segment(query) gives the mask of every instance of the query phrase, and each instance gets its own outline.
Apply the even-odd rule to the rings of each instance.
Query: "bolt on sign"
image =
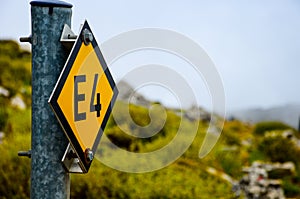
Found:
[[[50,105],[70,142],[63,159],[64,165],[69,172],[74,172],[87,173],[90,166],[107,122],[118,93],[118,91],[103,56],[87,21],[85,21],[77,38],[66,63],[62,71],[49,100]]]

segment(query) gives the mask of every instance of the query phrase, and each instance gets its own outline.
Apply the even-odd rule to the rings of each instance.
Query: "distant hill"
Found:
[[[148,99],[144,96],[138,92],[134,91],[134,90],[130,84],[124,81],[121,81],[117,83],[118,91],[119,89],[118,100],[121,101],[141,106],[148,108],[152,105],[155,104],[160,104],[161,106],[165,106],[159,102],[154,102]],[[211,120],[211,113],[201,107],[192,106],[188,109],[184,110],[173,108],[163,107],[165,108],[179,114],[180,116],[181,112],[184,112],[183,116],[187,119],[192,120],[197,120],[199,119],[208,122]]]
[[[245,122],[255,123],[263,121],[280,121],[285,123],[295,128],[296,129],[298,129],[299,124],[300,110],[300,104],[290,104],[282,106],[281,106],[265,109],[251,109],[236,111],[229,114],[229,118],[235,118],[241,120]]]
[[[143,106],[148,107],[151,105],[151,101],[146,99],[145,97],[137,92],[135,92],[133,88],[128,83],[124,81],[119,81],[117,85],[119,92],[118,96],[118,100],[124,101],[128,103],[131,103]]]

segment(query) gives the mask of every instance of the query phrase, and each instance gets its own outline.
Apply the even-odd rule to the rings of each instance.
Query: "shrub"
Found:
[[[275,162],[281,162],[292,161],[297,164],[300,154],[299,150],[291,140],[287,138],[285,138],[281,135],[278,135],[274,136],[270,136],[263,138],[263,140],[258,144],[258,148],[261,152],[265,154],[265,155],[270,161]]]
[[[127,150],[131,151],[132,146],[131,146],[136,138],[127,134],[127,133],[122,131],[118,126],[115,126],[110,128],[105,131],[108,137],[113,143],[119,147],[120,147]]]
[[[0,146],[1,159],[0,164],[0,198],[21,199],[25,198],[29,198],[29,193],[30,171],[30,159],[26,158],[18,157],[17,152],[20,150],[29,149],[29,141],[30,137],[28,133],[27,135],[20,135],[5,139],[4,141]]]
[[[235,177],[240,175],[242,168],[242,161],[240,157],[239,156],[239,151],[234,151],[230,152],[226,151],[222,151],[222,152],[217,153],[217,159],[219,160],[222,167],[225,173],[229,174],[231,176],[235,176]]]
[[[256,124],[253,132],[256,135],[263,135],[268,131],[279,130],[294,129],[288,125],[281,122],[275,121],[268,121],[264,122],[261,122]]]
[[[5,129],[5,127],[7,123],[8,117],[8,111],[6,105],[6,103],[8,103],[6,99],[0,96],[0,131],[6,130]]]
[[[288,179],[284,179],[286,180],[283,180],[283,186],[284,192],[287,197],[292,197],[299,196],[300,192],[300,188],[299,185],[298,185],[291,183],[292,182]]]

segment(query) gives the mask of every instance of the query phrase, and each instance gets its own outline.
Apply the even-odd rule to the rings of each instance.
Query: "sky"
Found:
[[[222,80],[224,87],[227,111],[252,108],[266,108],[300,102],[300,55],[300,2],[296,0],[283,0],[223,1],[219,0],[203,1],[194,0],[188,1],[166,0],[162,1],[157,0],[145,1],[132,0],[128,1],[97,1],[88,0],[82,1],[70,0],[66,2],[73,4],[72,29],[75,33],[79,31],[80,25],[87,18],[99,44],[104,43],[115,36],[128,31],[144,28],[157,28],[175,31],[189,38],[198,44],[207,54],[213,62]],[[12,39],[17,40],[21,36],[26,36],[30,34],[31,23],[30,14],[30,1],[10,0],[2,0],[0,8],[0,39]],[[134,52],[124,56],[112,64],[111,71],[117,81],[121,79],[131,68],[153,63],[157,64],[172,65],[178,73],[182,73],[181,65],[188,64],[176,57],[164,52],[145,50],[140,52]],[[138,89],[151,99],[161,101],[172,106],[177,98],[167,93],[167,88],[155,86]],[[202,79],[197,82],[189,81],[195,88],[200,88],[204,92],[196,95],[197,101],[205,107],[211,105],[209,91]]]

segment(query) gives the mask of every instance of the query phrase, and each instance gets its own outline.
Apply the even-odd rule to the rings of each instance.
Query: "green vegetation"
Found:
[[[254,126],[236,120],[232,121],[226,121],[221,135],[216,146],[205,158],[199,159],[198,154],[209,124],[205,121],[191,121],[180,118],[176,111],[167,109],[161,113],[163,106],[157,103],[150,110],[144,107],[118,101],[114,109],[116,118],[111,117],[108,122],[105,133],[112,142],[122,148],[132,152],[141,153],[153,151],[163,147],[176,137],[179,125],[186,134],[180,138],[182,142],[187,142],[190,138],[189,133],[197,126],[197,134],[189,148],[180,158],[170,165],[160,170],[146,173],[137,174],[121,172],[108,167],[95,159],[88,174],[83,175],[71,174],[71,198],[92,198],[179,198],[226,199],[233,198],[231,191],[231,184],[218,177],[205,172],[207,167],[212,167],[221,172],[225,172],[235,179],[241,179],[243,166],[248,166],[255,160],[284,162],[293,161],[297,167],[294,174],[283,178],[283,186],[287,196],[300,199],[300,180],[299,149],[293,141],[282,135],[285,130],[290,129],[295,132],[290,126],[277,122],[268,122],[260,123]],[[17,151],[30,149],[30,122],[31,116],[30,97],[31,93],[30,62],[30,53],[19,48],[18,44],[12,41],[0,41],[0,86],[9,91],[9,96],[0,95],[0,131],[4,132],[5,136],[0,144],[0,151],[2,159],[0,163],[0,199],[9,198],[29,198],[30,170],[30,159],[17,157]],[[21,96],[27,106],[23,111],[11,105],[11,99],[16,95]],[[147,138],[139,138],[139,136],[149,134],[146,128],[150,125],[158,133]],[[132,120],[128,117],[126,112],[128,107]],[[162,126],[161,121],[166,121]]]
[[[299,160],[300,155],[300,151],[290,139],[286,138],[281,135],[274,135],[276,136],[271,136],[263,138],[261,142],[259,143],[258,147],[259,151],[261,151],[269,161],[276,162],[282,162],[291,161],[297,164]],[[288,146],[289,147],[284,147],[284,146]]]
[[[231,194],[229,185],[204,172],[199,167],[198,163],[187,164],[190,162],[182,160],[177,162],[166,168],[154,172],[139,174],[132,174],[119,172],[106,167],[97,162],[93,163],[93,167],[87,175],[72,175],[71,198],[77,199],[88,198],[157,198],[202,198],[206,199],[215,198],[230,198]]]
[[[21,134],[5,139],[0,145],[1,158],[0,165],[0,184],[1,182],[0,191],[0,199],[20,199],[29,198],[30,168],[30,160],[27,158],[18,158],[17,154],[19,150],[25,150],[30,148],[30,135],[31,134],[27,133],[23,135]]]
[[[295,131],[293,128],[281,122],[275,121],[267,121],[265,122],[261,122],[257,124],[256,125],[253,132],[254,132],[255,135],[264,135],[264,133],[269,131],[276,130],[284,130],[293,129]]]
[[[28,91],[31,84],[31,55],[28,51],[20,49],[19,45],[15,42],[11,41],[0,41],[0,75],[1,73],[0,80],[0,85],[9,90],[10,96],[14,96],[16,93],[21,92],[28,95]],[[29,95],[25,97],[30,97]]]

